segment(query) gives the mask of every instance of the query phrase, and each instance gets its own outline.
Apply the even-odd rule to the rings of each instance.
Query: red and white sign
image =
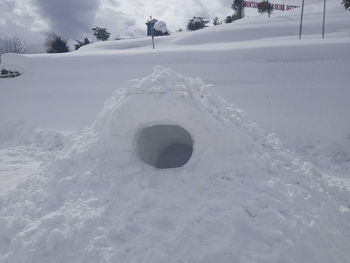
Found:
[[[278,10],[282,11],[289,10],[299,7],[299,6],[290,5],[278,4],[273,4],[274,10]],[[244,7],[253,8],[258,8],[260,2],[247,1],[244,1]]]

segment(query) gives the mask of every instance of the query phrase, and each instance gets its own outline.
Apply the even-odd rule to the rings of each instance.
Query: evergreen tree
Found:
[[[109,39],[110,35],[110,34],[107,30],[106,28],[102,28],[95,26],[92,28],[93,34],[98,40],[100,40],[105,41]]]
[[[221,22],[218,17],[214,17],[213,22],[212,22],[214,26],[222,24],[222,20]]]
[[[76,40],[77,43],[75,45],[75,50],[77,50],[81,47],[88,44],[92,43],[86,36],[83,41]]]
[[[274,9],[273,4],[269,3],[269,1],[267,0],[265,0],[261,2],[258,5],[258,12],[261,13],[268,13],[268,16],[269,18]]]
[[[189,20],[188,24],[187,25],[187,30],[190,31],[194,31],[208,26],[206,24],[210,22],[204,19],[206,18],[202,17],[193,17],[193,19]]]
[[[61,38],[63,37],[57,35],[53,33],[51,33],[48,37],[46,41],[46,48],[47,48],[46,52],[49,53],[62,53],[69,52],[69,49],[67,43],[68,42]]]
[[[231,7],[235,12],[238,17],[238,19],[240,19],[244,17],[244,0],[234,0],[232,4],[231,3]]]
[[[350,0],[343,0],[342,3],[345,9],[348,9],[350,12]]]

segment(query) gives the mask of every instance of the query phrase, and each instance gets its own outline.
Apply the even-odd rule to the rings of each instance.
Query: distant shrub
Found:
[[[343,0],[342,3],[345,9],[346,9],[350,10],[350,0]]]
[[[212,24],[215,26],[218,25],[222,24],[222,22],[218,17],[214,17]]]
[[[261,2],[258,5],[258,12],[261,13],[267,13],[268,15],[269,18],[274,9],[273,4],[269,3],[269,1],[267,0],[265,0]]]
[[[75,50],[77,50],[81,47],[85,45],[87,45],[91,43],[92,43],[86,36],[83,41],[76,40],[77,43],[75,45]]]
[[[204,19],[206,18],[202,17],[193,17],[193,19],[189,20],[189,21],[187,25],[187,30],[190,31],[194,31],[208,26],[206,24],[210,22]]]
[[[109,39],[110,35],[110,34],[107,30],[106,28],[102,28],[97,26],[92,27],[93,35],[99,40],[105,41]]]
[[[48,35],[45,45],[46,45],[46,52],[49,53],[62,53],[69,52],[69,49],[67,43],[62,37],[55,34],[56,33],[52,33]]]

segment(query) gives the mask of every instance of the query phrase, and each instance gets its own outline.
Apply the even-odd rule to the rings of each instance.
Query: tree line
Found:
[[[63,53],[68,52],[70,51],[66,40],[65,40],[60,36],[54,33],[51,33],[48,37],[45,44],[47,53]],[[96,38],[98,40],[105,41],[109,39],[110,35],[106,28],[99,27],[95,25],[92,29],[93,34]],[[86,36],[82,41],[78,40],[76,40],[76,44],[74,45],[75,49],[76,50],[85,45],[92,43],[94,43],[87,38]]]
[[[4,53],[26,53],[27,49],[27,44],[20,37],[15,36],[0,40],[0,56]],[[61,36],[51,32],[47,37],[45,43],[46,53],[62,53],[70,51],[66,40]],[[217,16],[212,20],[212,24],[215,26],[225,23],[231,23],[244,17],[244,0],[233,0],[231,7],[234,14],[226,16],[222,21]],[[203,17],[194,17],[189,20],[186,27],[188,31],[195,31],[207,27],[210,22]],[[109,39],[111,35],[106,28],[95,26],[92,27],[92,32],[96,39],[101,41],[105,41]],[[268,0],[264,0],[258,3],[258,13],[267,13],[269,18],[274,9],[273,5]],[[76,50],[83,46],[93,42],[86,37],[82,40],[76,40],[74,47]],[[350,0],[343,0],[341,2],[345,9],[350,11]],[[166,34],[157,34],[160,35],[169,35],[168,31]],[[178,31],[182,31],[181,27]]]

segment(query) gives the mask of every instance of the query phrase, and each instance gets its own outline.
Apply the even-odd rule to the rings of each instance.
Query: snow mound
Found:
[[[25,71],[23,67],[25,67],[27,62],[27,58],[24,55],[20,54],[10,53],[6,53],[2,55],[1,54],[1,59],[0,70],[3,69],[5,69],[10,71],[14,71],[18,72],[22,74]]]
[[[214,94],[209,86],[198,79],[184,77],[168,69],[156,67],[154,73],[144,78],[128,82],[126,87],[117,90],[108,101],[92,126],[75,135],[66,145],[61,155],[42,174],[23,183],[17,190],[0,200],[0,262],[78,262],[310,262],[348,262],[350,242],[349,209],[339,210],[339,200],[350,207],[350,199],[346,191],[336,193],[325,184],[320,173],[308,163],[302,162],[286,150],[274,135],[267,136],[254,122],[248,120],[243,113]],[[185,145],[191,152],[184,161],[169,167],[167,161],[162,161],[164,149],[175,144]],[[177,149],[169,155],[179,157],[185,154],[183,148]],[[159,162],[167,167],[154,165]]]

